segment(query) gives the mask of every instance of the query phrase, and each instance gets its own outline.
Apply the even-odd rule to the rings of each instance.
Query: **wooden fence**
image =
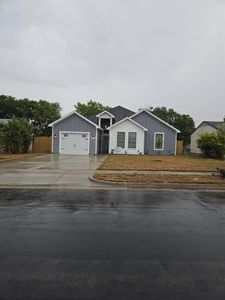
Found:
[[[178,155],[182,155],[183,153],[183,141],[181,140],[177,140],[176,149],[176,154]]]
[[[44,136],[40,136],[38,137],[34,137],[33,144],[33,152],[36,153],[51,153],[51,149],[52,139],[51,137]]]

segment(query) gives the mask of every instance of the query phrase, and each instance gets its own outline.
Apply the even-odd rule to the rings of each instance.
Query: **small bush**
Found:
[[[16,118],[6,123],[8,124],[4,126],[3,131],[3,142],[5,151],[8,153],[16,154],[17,153],[26,153],[28,152],[32,137],[32,128],[31,126],[26,119],[22,119]]]
[[[0,153],[3,153],[4,151],[4,128],[3,130],[4,126],[3,124],[0,124]]]
[[[198,146],[201,150],[203,154],[207,157],[219,159],[224,159],[225,153],[225,131],[222,129],[217,132],[207,133],[205,133],[201,134],[197,141],[197,144]]]

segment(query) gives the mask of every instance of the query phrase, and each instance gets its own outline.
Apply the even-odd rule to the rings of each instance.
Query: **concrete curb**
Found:
[[[121,186],[125,185],[126,187],[127,183],[121,182],[116,182],[101,180],[94,178],[93,175],[88,177],[90,178],[89,179],[94,182],[99,184],[103,184],[118,185],[123,185]]]
[[[224,186],[213,184],[209,185],[203,184],[190,184],[184,183],[180,184],[174,183],[170,183],[166,184],[164,183],[158,184],[160,183],[154,184],[140,184],[136,183],[120,182],[116,182],[101,180],[99,180],[93,177],[93,175],[88,178],[92,181],[99,184],[110,185],[123,187],[141,189],[139,188],[150,189],[171,190],[180,190],[201,191],[218,191],[225,192],[225,184]]]

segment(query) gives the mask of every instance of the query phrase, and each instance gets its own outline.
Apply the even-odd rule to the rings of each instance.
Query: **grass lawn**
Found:
[[[218,160],[206,158],[199,156],[166,156],[136,155],[108,155],[98,169],[101,170],[130,170],[159,171],[163,170],[168,171],[185,171],[208,172],[214,172],[217,168],[221,168],[225,169],[225,161]]]
[[[220,178],[221,177],[213,176],[205,176],[183,175],[158,175],[160,174],[154,175],[132,174],[111,174],[97,173],[93,175],[95,179],[114,182],[132,183],[143,184],[162,183],[160,184],[178,183],[183,184],[181,183],[190,184],[216,184],[223,185],[225,184],[225,180]]]
[[[6,162],[17,160],[23,159],[36,156],[45,155],[42,153],[43,154],[33,153],[26,153],[24,154],[0,154],[0,164]]]

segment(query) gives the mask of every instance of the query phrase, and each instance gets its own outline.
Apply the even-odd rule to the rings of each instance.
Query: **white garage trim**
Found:
[[[86,132],[70,131],[59,131],[59,153],[61,153],[61,134],[84,134],[88,135],[88,153],[87,153],[89,156],[90,152],[90,132]]]
[[[95,155],[97,155],[97,151],[98,141],[98,131],[96,127],[96,131],[95,142]]]
[[[53,153],[54,149],[54,127],[52,127],[52,140],[51,149],[51,153]]]

